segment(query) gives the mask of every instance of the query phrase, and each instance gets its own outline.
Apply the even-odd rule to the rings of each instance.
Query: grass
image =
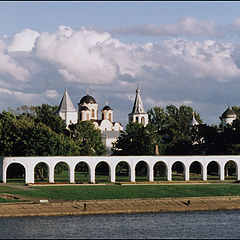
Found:
[[[34,189],[38,189],[40,191],[22,191],[18,189],[0,187],[1,192],[6,192],[35,197],[46,199],[76,200],[85,200],[108,199],[142,198],[166,198],[189,197],[223,196],[236,196],[240,195],[240,188],[238,184],[204,184],[202,185],[105,185],[79,186],[34,186]]]

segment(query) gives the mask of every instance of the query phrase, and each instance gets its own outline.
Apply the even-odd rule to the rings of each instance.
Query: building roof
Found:
[[[107,106],[104,106],[103,110],[112,110],[110,106],[106,105]]]
[[[87,94],[87,95],[81,98],[80,103],[80,104],[87,103],[96,103],[95,99],[91,96]]]
[[[73,112],[75,111],[76,113],[76,109],[75,109],[71,100],[66,89],[65,90],[65,91],[59,106],[58,111],[59,112]]]
[[[131,113],[133,114],[134,112],[134,114],[139,113],[145,113],[144,110],[143,104],[140,96],[140,90],[137,86],[136,93],[136,95],[132,111]]]
[[[228,109],[223,113],[221,117],[224,118],[236,118],[237,115],[235,113],[229,106]]]

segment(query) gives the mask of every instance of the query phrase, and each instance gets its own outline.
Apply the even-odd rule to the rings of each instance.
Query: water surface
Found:
[[[234,238],[236,239],[240,237],[240,210],[232,211],[207,211],[199,212],[177,213],[156,213],[134,214],[95,215],[77,216],[45,217],[2,218],[0,218],[0,238],[4,239],[13,238],[22,238],[26,239],[43,238],[70,239],[78,238],[89,239],[99,238],[104,239],[142,239],[153,238],[157,239],[161,238],[200,239],[207,238],[230,239]]]

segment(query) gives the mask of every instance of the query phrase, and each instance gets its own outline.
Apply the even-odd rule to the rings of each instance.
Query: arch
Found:
[[[233,160],[229,160],[225,163],[224,168],[225,176],[225,180],[230,180],[237,179],[237,163]]]
[[[9,164],[6,170],[6,179],[7,183],[12,182],[26,183],[25,182],[26,170],[24,165],[20,163],[12,163],[10,164]]]
[[[143,116],[141,119],[141,124],[145,125],[145,118]]]
[[[220,178],[220,167],[218,162],[213,160],[214,161],[209,162],[207,166],[207,180],[219,180]]]
[[[101,182],[110,182],[110,167],[108,163],[104,161],[102,161],[98,163],[95,168],[95,181],[96,183]]]
[[[115,170],[116,180],[117,182],[121,182],[130,181],[130,175],[131,173],[130,166],[126,161],[123,161],[119,162],[116,166]]]
[[[203,168],[202,164],[198,161],[193,161],[190,166],[189,169],[189,180],[194,181],[204,180],[203,179]]]
[[[37,183],[49,182],[49,167],[47,163],[43,162],[40,162],[36,164],[34,168],[34,182]]]
[[[136,182],[139,181],[149,181],[149,166],[147,162],[142,160],[138,162],[137,163],[135,166],[135,178]]]
[[[93,108],[92,111],[92,117],[95,117],[95,112]]]
[[[109,118],[108,118],[110,122],[112,119],[112,115],[113,114],[109,113]]]
[[[180,161],[175,161],[177,162],[174,162],[171,168],[172,172],[172,180],[175,181],[184,181],[185,179],[185,167],[184,163]]]
[[[159,161],[155,163],[153,168],[154,174],[154,181],[161,181],[165,180],[166,182],[167,178],[167,166],[163,161]]]
[[[75,177],[75,183],[79,183],[90,182],[90,169],[89,165],[85,162],[83,161],[81,161],[77,163],[74,169]]]
[[[67,183],[70,181],[70,168],[68,164],[69,163],[63,162],[65,161],[61,161],[57,163],[56,164],[54,167],[54,180],[55,184],[56,182]]]

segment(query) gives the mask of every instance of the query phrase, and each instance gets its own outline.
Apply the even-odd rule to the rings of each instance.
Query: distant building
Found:
[[[199,123],[195,118],[194,113],[193,111],[193,114],[192,119],[189,124],[190,129],[195,126],[200,124]]]
[[[67,90],[65,90],[64,94],[60,103],[58,111],[58,115],[66,122],[67,127],[72,123],[76,124],[79,120],[82,121],[92,121],[95,127],[101,131],[101,138],[103,142],[107,149],[107,153],[110,154],[111,152],[111,148],[113,144],[117,139],[120,134],[120,131],[124,130],[120,122],[113,122],[113,109],[106,104],[101,111],[101,119],[98,119],[98,104],[94,98],[88,94],[80,99],[80,101],[78,104],[78,111],[76,111],[68,94]]]
[[[219,117],[222,122],[222,131],[224,131],[224,129],[227,125],[228,124],[232,124],[232,123],[237,117],[237,116],[234,111],[230,108],[230,105],[227,110],[220,116],[222,117]]]
[[[136,95],[133,107],[132,112],[128,114],[129,118],[129,122],[137,122],[143,124],[145,126],[147,125],[149,121],[148,120],[148,114],[144,112],[144,109],[142,101],[140,95],[140,90],[137,86],[136,93]]]
[[[65,90],[64,94],[60,103],[58,110],[58,114],[65,122],[68,127],[71,124],[76,124],[78,120],[78,114],[72,103],[72,102],[68,94],[67,90]]]

